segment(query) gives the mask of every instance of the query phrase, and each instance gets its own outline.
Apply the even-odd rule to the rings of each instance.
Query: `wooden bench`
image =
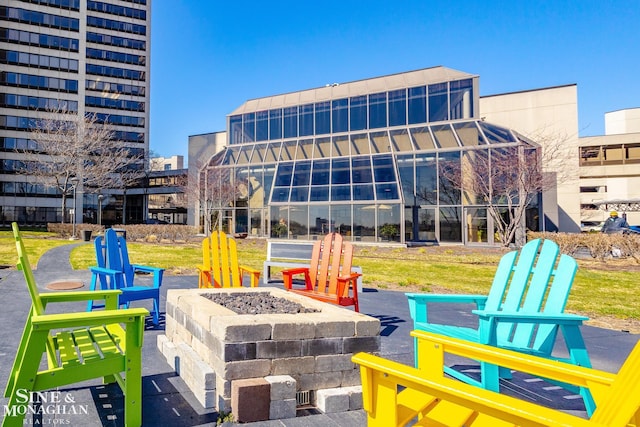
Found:
[[[267,284],[273,281],[281,281],[281,279],[273,279],[271,276],[271,267],[291,268],[310,267],[314,242],[310,241],[272,240],[267,240],[267,258],[263,264],[263,282]],[[357,279],[357,288],[358,292],[362,292],[362,275]],[[358,266],[352,266],[352,271],[362,274],[362,268]]]
[[[364,409],[367,413],[369,427],[382,426],[402,426],[417,418],[416,425],[515,426],[640,426],[640,342],[636,345],[617,374],[610,373],[490,346],[457,339],[422,331],[414,331],[410,334],[415,338],[420,349],[420,356],[418,368],[402,364],[369,354],[359,352],[351,360],[360,365]],[[589,389],[596,405],[593,415],[588,419],[460,382],[444,375],[445,353],[486,362],[536,376]]]

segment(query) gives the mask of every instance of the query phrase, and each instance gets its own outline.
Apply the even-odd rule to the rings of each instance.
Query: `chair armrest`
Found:
[[[444,303],[477,303],[475,304],[484,303],[487,299],[487,295],[455,294],[434,294],[412,293],[405,293],[408,299],[421,303],[433,302]]]
[[[154,267],[142,265],[134,264],[130,265],[133,267],[135,271],[139,271],[151,273],[162,272],[165,270],[164,268]]]
[[[89,269],[92,273],[100,275],[111,275],[124,274],[120,271],[114,270],[102,267],[92,266],[93,267],[89,267]]]
[[[355,281],[363,274],[359,273],[352,272],[351,274],[340,276],[337,279],[337,280],[342,281]]]
[[[121,290],[97,290],[93,291],[58,292],[42,293],[38,294],[43,302],[68,302],[77,301],[100,300],[111,297],[117,298],[122,292]]]
[[[163,274],[165,270],[164,268],[153,267],[144,265],[132,264],[132,268],[134,269],[134,272],[139,271],[147,273],[152,273],[153,277],[153,288],[160,288],[162,282]]]
[[[482,310],[485,306],[488,297],[485,295],[461,294],[436,294],[414,293],[406,293],[408,300],[410,312],[410,315],[414,322],[428,322],[428,303],[476,303],[476,309]]]
[[[141,318],[144,323],[144,318],[149,315],[149,311],[143,308],[130,308],[132,309],[111,310],[87,312],[78,312],[55,314],[36,315],[31,317],[31,321],[34,328],[49,330],[62,328],[83,327],[119,323],[131,323],[136,321]]]
[[[250,275],[251,285],[251,287],[257,287],[260,275],[261,272],[259,270],[246,266],[243,265],[239,266],[241,276],[246,273]]]
[[[349,297],[349,289],[352,289],[353,293],[353,298],[357,300],[357,279],[363,274],[353,272],[348,275],[339,276],[337,279],[337,296]]]
[[[284,269],[280,272],[283,274],[289,274],[291,275],[302,274],[309,271],[309,268],[307,267],[300,267],[298,268]]]
[[[401,384],[405,390],[413,390],[420,393],[425,399],[425,404],[429,403],[428,397],[432,396],[443,402],[455,404],[459,407],[468,408],[515,425],[570,425],[576,427],[598,425],[585,419],[560,411],[460,382],[437,373],[429,375],[424,371],[370,354],[358,353],[351,358],[353,362],[360,365],[363,383],[363,406],[369,416],[374,415],[376,420],[384,419],[387,424],[394,422],[396,417],[387,414],[400,414],[398,389]],[[423,410],[417,410],[414,415],[418,415]]]
[[[297,268],[286,269],[281,271],[283,278],[283,282],[285,289],[289,290],[292,289],[293,283],[293,276],[295,275],[304,274],[305,278],[305,282],[308,290],[310,285],[309,275],[310,267],[299,267]]]
[[[409,334],[417,339],[420,369],[428,370],[436,366],[442,366],[442,354],[450,354],[491,364],[504,367],[536,376],[588,388],[594,386],[609,387],[615,378],[615,374],[531,355],[487,345],[423,331],[413,330]]]
[[[563,313],[547,314],[538,312],[534,313],[528,313],[518,312],[514,313],[494,312],[489,312],[481,310],[473,310],[472,312],[477,315],[482,319],[493,320],[497,322],[531,323],[540,324],[555,324],[580,325],[585,321],[589,320],[589,317],[582,316],[568,313]]]

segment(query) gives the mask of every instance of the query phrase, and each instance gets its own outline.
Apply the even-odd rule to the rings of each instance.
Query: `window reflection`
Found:
[[[450,82],[450,120],[459,119],[471,118],[473,115],[472,79],[465,79],[467,80],[454,81]]]
[[[348,103],[348,99],[340,99],[332,101],[332,132],[336,133],[340,132],[344,132],[348,131],[349,115]]]
[[[328,185],[330,177],[330,162],[327,158],[327,160],[317,160],[313,162],[312,185]]]
[[[440,214],[440,241],[447,242],[462,242],[462,235],[461,230],[462,226],[461,215],[461,208],[457,207],[442,207],[439,212]]]
[[[359,130],[363,130],[367,128],[367,96],[359,96],[350,98],[350,131]]]
[[[280,139],[282,138],[282,109],[269,110],[269,137],[271,140]]]
[[[407,124],[406,115],[406,92],[405,88],[400,90],[391,91],[388,93],[389,113],[389,126],[399,126]]]
[[[351,211],[351,205],[332,205],[330,209],[330,214],[332,226],[332,230],[348,238],[347,240],[351,240],[351,224],[352,220]]]
[[[331,103],[328,101],[315,104],[315,134],[318,135],[323,134],[327,134],[331,132]]]
[[[371,129],[385,127],[387,126],[387,92],[382,92],[384,93],[371,94],[368,96],[369,102],[369,128]]]
[[[461,201],[459,186],[455,184],[460,183],[460,152],[449,152],[440,154],[438,161],[438,166],[440,170],[439,189],[439,200],[440,204],[453,205],[459,205]]]
[[[309,205],[309,232],[310,236],[315,236],[315,238],[320,238],[318,237],[323,236],[329,232],[329,205]]]
[[[419,86],[421,87],[409,88],[408,91],[409,95],[408,102],[408,120],[409,124],[415,124],[426,123],[427,116],[426,95],[426,86]]]
[[[351,182],[350,178],[350,174],[349,159],[332,159],[331,182],[333,184],[348,184]]]
[[[429,95],[429,122],[444,121],[448,119],[448,106],[447,83],[439,83],[441,84],[429,85],[428,89]]]
[[[314,128],[313,124],[314,114],[314,104],[307,104],[299,107],[299,136],[310,136],[314,134]]]
[[[370,157],[355,157],[351,159],[352,165],[352,169],[353,183],[369,183],[373,182],[372,172],[371,167],[371,161]]]

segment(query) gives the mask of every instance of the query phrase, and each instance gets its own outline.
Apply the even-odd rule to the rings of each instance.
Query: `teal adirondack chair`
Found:
[[[502,257],[495,274],[492,286],[488,295],[449,295],[406,293],[415,329],[480,343],[547,358],[559,360],[586,367],[592,367],[580,330],[581,324],[587,317],[564,313],[565,308],[577,269],[577,263],[572,257],[559,253],[559,246],[551,240],[536,239],[527,243],[520,251],[512,251]],[[478,322],[478,329],[454,325],[433,323],[429,320],[428,306],[433,303],[469,303],[477,305],[472,313],[476,315]],[[462,381],[494,391],[499,391],[499,378],[510,378],[510,371],[485,363],[480,363],[480,381],[450,367],[445,368],[446,373]],[[559,330],[562,334],[568,353],[568,358],[557,357],[553,353]],[[594,409],[593,401],[587,389],[579,389],[589,413]],[[417,366],[417,346],[415,352]],[[575,389],[567,386],[570,391]]]
[[[144,319],[150,313],[144,308],[117,310],[119,290],[39,293],[26,253],[17,224],[13,222],[12,226],[18,254],[17,267],[23,272],[32,303],[4,394],[9,400],[2,427],[22,427],[25,411],[24,392],[44,391],[95,378],[103,378],[104,383],[118,382],[124,394],[125,426],[140,426],[142,422],[142,378],[141,355],[143,341]],[[67,312],[60,314],[48,314],[44,311],[49,303],[84,301],[92,299],[104,299],[107,310],[97,312]],[[40,369],[41,364],[47,367]]]
[[[153,299],[153,321],[154,325],[159,325],[159,310],[160,290],[164,269],[160,268],[129,263],[130,262],[125,238],[117,235],[116,231],[112,229],[106,229],[104,236],[98,236],[94,241],[97,262],[98,266],[90,267],[92,278],[90,285],[90,290],[103,289],[117,289],[122,291],[118,303],[129,308],[131,301]],[[153,274],[153,286],[135,285],[134,280],[137,272]],[[88,301],[87,311],[104,307],[95,301]]]

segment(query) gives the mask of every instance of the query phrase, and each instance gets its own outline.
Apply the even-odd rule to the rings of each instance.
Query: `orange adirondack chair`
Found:
[[[260,275],[260,271],[243,265],[239,265],[237,254],[237,245],[235,239],[229,237],[222,231],[212,232],[210,237],[205,238],[202,243],[203,257],[203,264],[198,266],[199,274],[199,288],[241,287],[244,274],[249,274],[251,279],[251,287],[257,287]]]
[[[355,311],[359,312],[357,289],[357,279],[362,275],[352,271],[353,245],[348,242],[343,242],[343,237],[337,233],[328,233],[323,240],[315,243],[313,249],[310,267],[301,267],[282,270],[284,285],[286,290],[310,297],[318,300],[343,306],[354,306]],[[304,275],[305,288],[293,288],[293,280],[295,275]]]

